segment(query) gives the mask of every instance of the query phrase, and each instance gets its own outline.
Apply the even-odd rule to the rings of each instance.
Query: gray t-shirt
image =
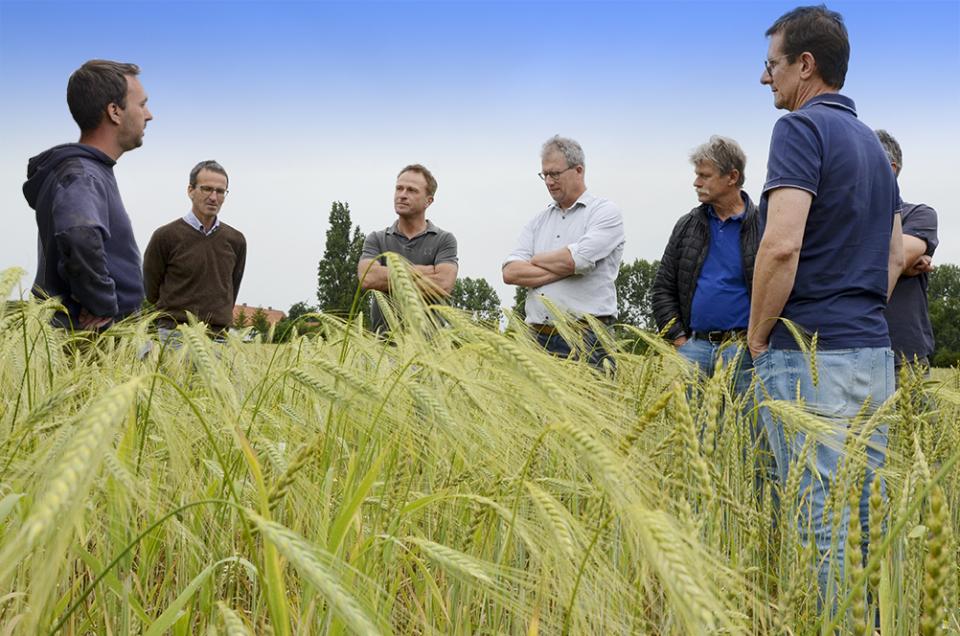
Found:
[[[924,273],[914,277],[904,276],[900,277],[888,302],[885,314],[889,329],[892,348],[896,356],[896,360],[899,364],[904,356],[910,362],[915,355],[920,358],[929,357],[935,348],[931,323],[929,317],[927,296],[928,274]],[[902,222],[903,234],[916,237],[926,242],[926,254],[932,256],[938,244],[937,231],[937,215],[934,209],[924,204],[913,204],[903,203],[900,209]]]
[[[386,252],[393,252],[403,257],[414,265],[435,265],[443,263],[458,263],[456,238],[450,233],[439,228],[428,220],[425,231],[409,239],[397,230],[397,221],[384,230],[374,232],[367,236],[364,242],[361,259],[379,258],[380,264],[386,265],[385,258],[381,255]],[[379,307],[375,301],[372,307],[372,328],[378,332],[387,328]]]

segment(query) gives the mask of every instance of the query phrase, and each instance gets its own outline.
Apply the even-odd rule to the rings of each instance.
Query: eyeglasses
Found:
[[[541,179],[545,181],[549,178],[555,181],[559,179],[560,175],[568,171],[576,168],[578,166],[572,166],[563,170],[554,172],[542,172],[537,174]]]
[[[199,189],[204,196],[208,196],[214,193],[221,198],[225,197],[229,191],[223,188],[217,188],[210,186],[204,185],[195,186],[196,189]]]
[[[789,54],[783,54],[785,55],[778,56],[772,59],[765,59],[763,63],[766,73],[772,77],[773,71],[777,65],[779,60],[785,57],[789,57]]]

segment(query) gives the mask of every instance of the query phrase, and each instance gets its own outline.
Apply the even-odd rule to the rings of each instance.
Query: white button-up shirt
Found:
[[[186,213],[182,218],[185,222],[195,229],[201,232],[206,236],[209,236],[218,230],[220,223],[219,216],[216,217],[214,223],[208,232],[205,228],[202,223],[191,210]]]
[[[588,314],[599,316],[618,316],[615,281],[619,272],[625,241],[622,213],[617,205],[606,199],[584,192],[568,210],[554,203],[537,215],[523,228],[516,247],[504,262],[529,261],[535,254],[568,247],[575,265],[575,274],[531,290],[527,296],[525,307],[527,322],[533,324],[548,324],[553,321],[541,298],[546,297],[556,306],[579,317]]]

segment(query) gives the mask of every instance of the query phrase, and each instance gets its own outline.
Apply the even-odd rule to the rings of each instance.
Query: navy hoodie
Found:
[[[84,144],[72,143],[54,147],[30,159],[23,190],[26,200],[35,211],[39,237],[37,274],[33,292],[40,297],[57,297],[67,309],[71,323],[76,326],[81,307],[95,316],[121,318],[139,309],[144,298],[141,258],[135,239],[130,219],[123,205],[113,171],[116,162],[100,150]]]

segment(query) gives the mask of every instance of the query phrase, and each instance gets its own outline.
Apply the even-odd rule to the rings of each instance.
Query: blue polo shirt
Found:
[[[710,205],[707,210],[709,223],[710,239],[707,253],[699,275],[691,306],[691,328],[698,333],[717,330],[746,329],[749,320],[750,300],[743,271],[740,238],[742,222],[746,212],[721,220]]]
[[[885,152],[873,131],[857,119],[854,101],[836,93],[815,96],[796,111],[781,117],[775,125],[771,139],[766,180],[760,204],[760,225],[765,226],[769,193],[776,188],[789,187],[806,190],[814,195],[805,228],[794,285],[781,315],[809,334],[818,333],[818,347],[825,349],[891,346],[885,319],[889,243],[900,194]],[[778,322],[771,335],[770,344],[777,349],[798,349],[797,343],[783,324]]]

